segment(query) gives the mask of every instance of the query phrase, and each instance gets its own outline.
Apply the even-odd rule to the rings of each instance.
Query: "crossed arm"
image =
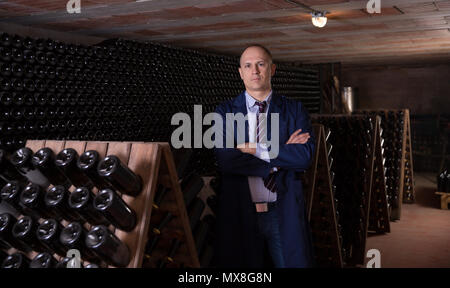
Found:
[[[309,166],[314,149],[314,141],[310,136],[311,127],[308,114],[303,108],[301,104],[298,104],[297,118],[295,121],[296,127],[303,127],[296,130],[290,137],[286,143],[280,146],[278,157],[267,162],[254,156],[256,152],[256,148],[248,143],[242,144],[235,148],[215,148],[215,152],[219,168],[223,173],[253,176],[266,177],[270,172],[272,167],[300,171],[306,170]],[[220,114],[225,118],[225,113],[219,106],[216,112]],[[224,143],[225,143],[225,133],[222,134]],[[226,131],[225,124],[223,131]]]

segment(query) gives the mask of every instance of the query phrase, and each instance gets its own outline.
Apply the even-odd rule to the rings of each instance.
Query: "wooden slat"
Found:
[[[98,152],[100,157],[102,157],[102,158],[106,156],[106,154],[108,147],[108,143],[106,142],[87,142],[86,144],[85,151],[94,150]]]
[[[50,141],[46,141],[45,143],[45,147],[52,149],[55,155],[57,154],[62,150],[63,150],[65,145],[65,141],[59,141],[54,140]]]
[[[191,260],[190,265],[192,267],[200,267],[200,264],[191,229],[182,192],[179,183],[177,173],[171,151],[168,143],[159,144],[162,148],[165,161],[169,174],[170,179],[171,178],[173,195],[178,205],[179,217],[177,217],[181,223],[182,227],[184,227],[184,231],[186,239],[186,244],[188,248],[190,255]]]
[[[142,263],[145,245],[147,240],[148,226],[150,219],[153,198],[157,180],[157,174],[159,163],[160,153],[156,144],[133,144],[131,147],[131,155],[127,166],[144,180],[142,192],[136,197],[126,195],[122,195],[123,200],[127,203],[129,207],[135,211],[137,219],[136,227],[130,233],[116,229],[116,235],[131,249],[133,257],[127,267],[140,267]]]
[[[29,148],[34,152],[36,152],[40,149],[44,147],[45,143],[45,140],[28,140],[25,146]]]

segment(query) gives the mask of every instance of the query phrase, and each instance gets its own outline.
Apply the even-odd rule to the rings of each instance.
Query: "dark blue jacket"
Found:
[[[220,194],[218,199],[216,257],[217,267],[247,267],[256,268],[263,267],[264,244],[263,239],[257,232],[256,211],[252,202],[248,182],[248,176],[256,176],[265,177],[269,174],[271,167],[281,167],[276,179],[278,190],[277,198],[280,215],[281,238],[284,257],[287,267],[311,267],[313,263],[313,250],[309,225],[306,215],[306,206],[302,188],[302,184],[297,172],[305,171],[309,166],[314,153],[314,137],[308,113],[301,102],[288,99],[273,92],[268,114],[279,113],[279,133],[280,147],[278,157],[268,163],[250,154],[244,153],[235,148],[216,148],[215,153],[218,163],[219,170],[223,178]],[[245,92],[237,97],[219,105],[216,110],[223,118],[224,131],[223,136],[225,146],[226,128],[225,113],[239,113],[247,114]],[[309,132],[311,137],[306,144],[285,144],[293,132],[301,128],[303,132]],[[271,129],[270,116],[267,116],[267,136],[270,141]],[[248,142],[248,122],[246,122],[245,132],[246,142]],[[236,145],[236,131],[234,137]]]

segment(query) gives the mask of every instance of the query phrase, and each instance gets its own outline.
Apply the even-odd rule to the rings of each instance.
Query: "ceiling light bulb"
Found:
[[[326,12],[313,12],[312,15],[312,22],[314,26],[321,28],[325,26],[327,22],[327,17],[325,16]]]

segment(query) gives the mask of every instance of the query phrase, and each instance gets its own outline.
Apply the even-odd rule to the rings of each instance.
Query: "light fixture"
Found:
[[[321,28],[325,26],[327,22],[327,17],[325,16],[327,12],[326,11],[322,12],[318,11],[315,11],[311,13],[312,17],[312,22],[314,26]]]

